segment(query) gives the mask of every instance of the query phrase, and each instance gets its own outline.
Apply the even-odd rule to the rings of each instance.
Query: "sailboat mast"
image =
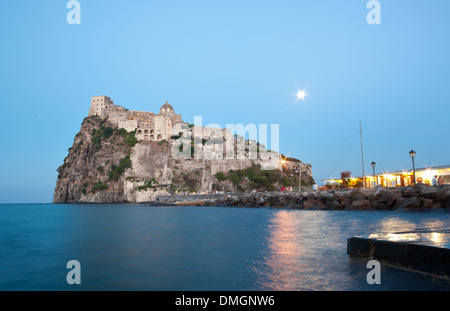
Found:
[[[364,166],[363,149],[362,133],[362,129],[361,120],[360,121],[360,132],[361,146],[361,150],[362,164],[363,186],[361,187],[365,187],[365,177]]]

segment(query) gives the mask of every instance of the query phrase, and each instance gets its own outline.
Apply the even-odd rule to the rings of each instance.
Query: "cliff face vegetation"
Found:
[[[166,141],[139,141],[136,137],[136,132],[128,132],[124,129],[119,129],[108,121],[97,116],[90,116],[83,120],[80,131],[76,136],[66,158],[58,170],[58,177],[54,194],[54,203],[108,203],[147,202],[154,201],[156,196],[179,193],[197,193],[223,191],[244,192],[255,190],[275,191],[284,186],[298,188],[298,177],[291,169],[263,171],[254,160],[221,160],[181,159],[172,157],[172,149],[177,147],[178,136]],[[303,173],[302,183],[303,189],[312,187],[312,181],[310,166]]]
[[[54,203],[97,202],[122,202],[126,201],[124,194],[124,172],[131,167],[131,149],[136,145],[137,141],[133,133],[128,132],[112,127],[108,122],[97,117],[89,117],[83,121],[80,132],[76,136],[67,156],[64,161],[63,165],[58,168],[58,178],[54,196]]]
[[[220,172],[215,175],[217,182],[213,186],[213,190],[223,190],[227,192],[235,190],[239,192],[246,192],[255,190],[276,191],[284,187],[291,188],[298,190],[299,188],[299,174],[294,171],[296,170],[283,167],[282,170],[261,170],[261,165],[252,165],[251,167],[241,170],[231,170],[226,173]],[[313,186],[314,181],[311,175],[305,174],[301,181],[302,189],[309,189]]]

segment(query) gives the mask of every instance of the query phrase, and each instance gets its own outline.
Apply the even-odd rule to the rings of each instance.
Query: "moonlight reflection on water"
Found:
[[[202,290],[226,291],[255,290],[449,290],[449,283],[437,282],[429,278],[409,272],[382,267],[382,285],[372,286],[366,283],[366,262],[349,259],[346,253],[347,239],[354,236],[412,231],[417,229],[450,227],[450,213],[377,212],[373,211],[300,211],[264,208],[254,209],[207,207],[148,207],[136,204],[88,205],[17,204],[0,206],[0,290],[164,290],[179,291]],[[71,288],[66,281],[66,262],[76,259],[81,263],[82,285]],[[444,243],[440,232],[429,232],[430,240],[437,244]]]

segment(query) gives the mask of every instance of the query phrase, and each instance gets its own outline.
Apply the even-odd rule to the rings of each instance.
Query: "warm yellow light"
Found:
[[[286,166],[286,161],[287,163],[286,158],[282,158],[280,155],[280,163],[282,166]]]
[[[446,235],[437,232],[432,232],[431,235],[430,240],[436,244],[441,244],[446,241],[445,236]]]
[[[408,233],[402,234],[392,233],[388,233],[386,236],[389,241],[400,242],[405,241],[410,242],[417,241],[421,239],[420,235],[416,233]]]

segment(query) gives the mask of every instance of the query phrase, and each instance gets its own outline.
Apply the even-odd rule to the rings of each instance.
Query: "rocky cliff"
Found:
[[[83,120],[80,131],[76,136],[64,162],[58,169],[58,177],[54,194],[54,203],[105,203],[150,202],[155,200],[156,196],[177,193],[198,193],[222,191],[245,192],[255,189],[272,191],[283,186],[296,186],[297,178],[293,171],[292,163],[281,170],[261,170],[259,160],[220,159],[206,160],[192,158],[188,159],[173,157],[173,148],[178,148],[177,136],[167,141],[139,141],[134,133],[118,128],[107,120],[96,116],[90,116]],[[302,186],[309,189],[313,184],[311,166],[304,164],[302,174]]]

